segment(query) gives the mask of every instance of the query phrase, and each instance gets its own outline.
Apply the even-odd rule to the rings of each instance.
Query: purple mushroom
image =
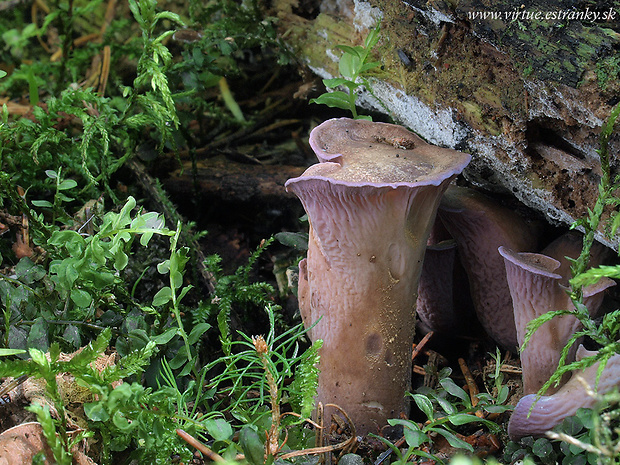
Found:
[[[583,242],[583,235],[577,231],[573,230],[560,236],[544,248],[541,253],[560,261],[560,266],[554,273],[561,275],[563,280],[562,284],[567,285],[571,275],[571,262],[566,258],[577,259],[582,250]],[[612,257],[613,253],[608,248],[597,242],[593,242],[590,253],[589,267],[595,267],[600,265],[608,259]]]
[[[427,245],[422,271],[419,281],[416,308],[418,319],[418,327],[424,333],[431,331],[447,334],[455,334],[458,330],[458,325],[463,323],[454,305],[454,283],[453,276],[455,263],[456,247],[454,240],[446,240],[435,244]]]
[[[438,216],[457,243],[457,248],[461,262],[468,275],[473,303],[478,319],[488,335],[507,350],[517,351],[517,338],[512,309],[512,303],[505,272],[503,260],[497,249],[502,245],[518,251],[535,250],[537,241],[536,236],[528,224],[514,211],[500,205],[474,190],[451,185],[441,201]]]
[[[597,398],[587,391],[594,391],[598,394],[604,394],[616,387],[620,386],[620,355],[614,355],[608,361],[596,385],[596,379],[599,362],[583,370],[573,372],[569,381],[565,384],[554,394],[540,397],[530,412],[531,407],[536,399],[536,394],[528,394],[519,401],[509,421],[508,432],[513,441],[525,436],[543,436],[566,418],[575,414],[579,408],[590,408],[596,403]],[[594,352],[588,352],[581,345],[577,351],[577,359],[580,360],[584,357],[594,355]]]
[[[517,253],[505,247],[499,247],[499,252],[504,259],[508,284],[512,298],[519,348],[523,344],[526,332],[526,325],[535,318],[550,311],[565,310],[574,310],[567,288],[561,283],[566,279],[561,275],[556,273],[562,263],[543,254],[529,253]],[[557,368],[562,350],[572,335],[582,327],[578,319],[571,315],[563,315],[552,319],[537,329],[520,355],[523,374],[523,390],[525,394],[536,393],[551,376]],[[595,316],[601,304],[604,290],[616,284],[611,280],[603,277],[597,284],[584,288],[584,303],[589,310],[591,315]],[[549,392],[553,393],[556,389],[550,388]],[[572,361],[573,353],[567,362]]]
[[[285,186],[299,197],[309,217],[310,229],[308,256],[301,264],[298,294],[301,314],[306,326],[318,322],[309,335],[313,340],[322,339],[318,400],[324,403],[336,403],[348,413],[360,435],[375,430],[408,409],[404,398],[411,376],[411,346],[414,334],[417,285],[427,240],[440,198],[450,182],[469,163],[470,155],[433,146],[400,126],[343,118],[326,121],[312,131],[309,142],[321,163],[309,167],[302,176],[288,180]]]

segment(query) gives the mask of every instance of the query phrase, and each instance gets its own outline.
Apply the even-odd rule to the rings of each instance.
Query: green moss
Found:
[[[620,56],[615,56],[611,57],[608,57],[597,62],[596,69],[596,73],[599,85],[602,89],[606,89],[610,81],[617,80],[620,76]]]

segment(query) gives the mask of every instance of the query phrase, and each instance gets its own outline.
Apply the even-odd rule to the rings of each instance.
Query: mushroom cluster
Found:
[[[308,215],[310,226],[308,255],[300,264],[298,296],[302,318],[308,327],[316,323],[309,333],[312,340],[322,339],[318,399],[323,403],[336,403],[347,411],[359,434],[375,431],[389,419],[408,411],[404,395],[410,384],[412,342],[414,334],[417,286],[429,234],[441,196],[451,181],[470,161],[469,155],[453,150],[432,146],[401,126],[342,118],[326,121],[312,131],[309,142],[320,162],[307,169],[301,176],[287,181],[286,188],[299,197]]]
[[[499,344],[512,351],[523,346],[527,324],[536,317],[551,311],[575,310],[569,295],[570,261],[581,253],[582,236],[573,231],[560,237],[538,253],[530,252],[537,249],[536,231],[514,212],[497,204],[487,197],[470,189],[450,186],[442,200],[438,216],[456,242],[459,256],[467,271],[474,306],[479,319],[487,333]],[[582,328],[580,322],[570,314],[556,317],[539,327],[520,354],[521,359],[524,397],[515,410],[510,428],[511,436],[516,438],[526,435],[541,435],[581,407],[590,406],[594,401],[586,396],[571,399],[569,404],[555,410],[550,410],[584,387],[577,380],[577,374],[563,378],[563,388],[551,387],[540,408],[535,407],[534,413],[528,418],[528,411],[534,401],[534,395],[557,369],[562,351],[572,336]],[[604,277],[595,284],[584,289],[584,304],[593,318],[598,316],[605,290],[616,283]],[[600,265],[608,257],[608,250],[600,244],[594,244],[591,250],[590,266]],[[611,362],[602,390],[613,384],[612,377],[617,371]],[[579,341],[576,341],[568,354],[566,364],[574,361]],[[586,370],[583,376],[588,377],[593,370]]]
[[[299,197],[308,215],[310,227],[307,257],[300,262],[298,292],[300,311],[311,340],[323,339],[317,400],[325,404],[337,404],[348,413],[360,435],[371,432],[409,409],[404,397],[411,380],[411,345],[414,333],[416,304],[421,328],[447,333],[463,325],[459,311],[454,307],[452,271],[457,258],[466,271],[474,308],[484,329],[496,342],[514,352],[523,345],[527,322],[548,311],[573,309],[567,290],[571,262],[581,252],[581,237],[571,233],[559,239],[538,254],[537,231],[512,210],[499,205],[480,193],[449,184],[470,161],[470,156],[457,151],[434,147],[400,126],[343,118],[326,121],[311,132],[310,144],[320,161],[298,177],[288,180],[285,187]],[[595,366],[574,375],[556,392],[542,398],[527,418],[535,393],[556,370],[562,349],[581,325],[573,315],[561,315],[541,326],[521,354],[525,397],[519,403],[508,426],[511,437],[541,434],[581,407],[593,403],[586,395],[574,396],[583,389],[578,377],[592,378]],[[606,289],[616,283],[605,278],[584,291],[585,304],[592,316],[596,316]],[[610,360],[599,385],[603,390],[617,384],[620,356]],[[605,247],[593,247],[591,265],[600,264],[605,257]],[[586,350],[576,345],[568,360],[584,356]],[[434,223],[438,208],[440,222]],[[440,232],[443,227],[451,238]]]

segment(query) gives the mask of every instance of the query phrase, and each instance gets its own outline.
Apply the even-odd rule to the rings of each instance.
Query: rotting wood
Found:
[[[294,195],[287,193],[283,186],[287,179],[299,176],[304,171],[304,167],[280,165],[261,165],[235,162],[221,155],[216,157],[197,162],[195,183],[192,175],[191,162],[183,162],[182,172],[178,171],[163,181],[166,190],[177,196],[192,196],[197,194],[201,196],[214,196],[232,202],[239,202],[278,201],[286,199],[295,199]]]

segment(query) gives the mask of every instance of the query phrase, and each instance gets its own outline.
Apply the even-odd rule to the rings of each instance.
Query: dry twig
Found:
[[[205,445],[189,434],[181,429],[176,429],[176,432],[183,440],[206,456],[210,460],[216,462],[225,462],[226,460],[221,456],[213,451]]]

